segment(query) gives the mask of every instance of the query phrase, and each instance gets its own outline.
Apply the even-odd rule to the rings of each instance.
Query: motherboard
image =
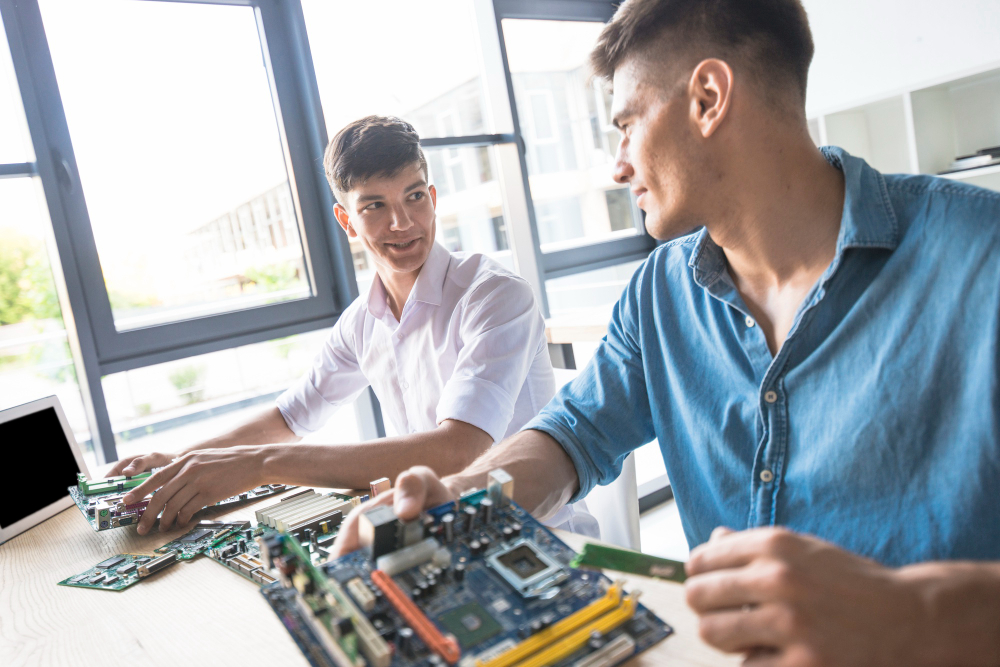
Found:
[[[123,498],[132,489],[140,485],[148,479],[153,472],[145,472],[132,476],[116,476],[102,479],[88,480],[85,475],[77,473],[78,482],[76,486],[68,487],[69,493],[84,516],[96,531],[112,529],[136,524],[143,514],[149,503],[151,495],[135,503],[125,505]],[[293,487],[282,484],[261,485],[244,493],[224,499],[214,505],[218,506],[248,502],[278,493]]]
[[[359,535],[365,548],[336,560],[317,565],[299,541],[288,534],[266,533],[258,538],[260,560],[279,580],[260,590],[313,667],[398,667],[452,665],[463,667],[541,667],[546,666],[609,667],[671,635],[672,629],[602,573],[570,568],[574,552],[511,500],[513,480],[500,469],[490,474],[490,487],[424,513],[417,521],[401,522],[387,506],[376,506],[360,516]]]
[[[196,526],[182,536],[155,549],[156,553],[175,552],[179,560],[188,560],[192,559],[229,538],[241,539],[245,542],[253,540],[252,530],[248,521],[235,522],[199,521]]]

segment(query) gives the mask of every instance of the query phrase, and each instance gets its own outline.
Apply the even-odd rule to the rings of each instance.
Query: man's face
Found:
[[[435,223],[436,189],[428,183],[419,163],[414,163],[392,177],[374,177],[345,194],[345,204],[338,204],[335,211],[339,222],[350,238],[357,237],[374,259],[380,274],[385,272],[410,273],[418,271],[427,259],[435,238]]]
[[[698,174],[703,166],[693,154],[697,152],[691,135],[688,117],[688,96],[684,93],[672,95],[665,91],[670,82],[652,83],[648,73],[643,70],[647,65],[628,62],[616,69],[613,82],[614,92],[612,110],[613,121],[622,134],[615,161],[614,177],[617,182],[629,184],[639,207],[646,213],[645,226],[650,235],[658,239],[670,239],[686,234],[701,225],[689,204],[694,204]]]

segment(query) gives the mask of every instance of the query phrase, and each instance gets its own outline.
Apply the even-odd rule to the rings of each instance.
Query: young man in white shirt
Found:
[[[428,183],[427,164],[414,128],[400,119],[370,116],[348,125],[330,142],[323,165],[338,201],[334,209],[337,220],[350,238],[358,238],[375,261],[377,276],[368,294],[357,298],[340,317],[309,372],[277,399],[277,405],[236,430],[186,449],[179,455],[152,453],[120,460],[110,473],[130,475],[156,467],[163,467],[129,495],[137,499],[158,488],[137,529],[146,534],[162,509],[161,528],[187,522],[200,508],[267,482],[310,486],[364,488],[372,479],[395,476],[413,465],[426,465],[443,475],[461,471],[494,443],[520,430],[554,395],[555,386],[544,333],[544,322],[528,283],[483,255],[453,255],[435,242],[436,189]],[[322,426],[340,406],[352,401],[370,384],[399,436],[358,444],[292,444]],[[572,511],[554,523],[593,534],[597,525],[589,515],[574,519]]]

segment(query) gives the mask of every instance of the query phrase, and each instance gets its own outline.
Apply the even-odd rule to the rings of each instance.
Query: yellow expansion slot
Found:
[[[486,661],[476,661],[476,667],[508,667],[549,645],[580,627],[616,608],[621,604],[622,594],[622,582],[616,582],[610,586],[605,596],[570,616],[535,634],[509,650],[494,658]]]
[[[546,667],[564,659],[585,645],[593,632],[597,631],[602,635],[616,628],[633,617],[635,612],[637,595],[633,594],[627,597],[619,608],[578,630],[561,640],[521,662],[517,663],[516,667]]]

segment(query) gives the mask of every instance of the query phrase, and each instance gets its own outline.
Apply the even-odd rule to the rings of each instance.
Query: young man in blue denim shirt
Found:
[[[657,438],[692,550],[686,598],[700,618],[702,638],[721,649],[746,655],[746,665],[1000,665],[1000,194],[924,176],[884,176],[838,148],[815,149],[808,134],[804,108],[806,76],[813,49],[805,13],[797,0],[635,0],[624,2],[591,55],[598,74],[614,82],[614,123],[623,131],[614,174],[636,194],[650,234],[667,242],[638,270],[616,307],[607,338],[587,368],[520,432],[442,483],[425,467],[401,474],[391,500],[402,517],[484,483],[487,471],[501,466],[515,477],[516,500],[541,516],[615,478],[628,451]],[[356,546],[353,518],[341,535],[341,551]]]

